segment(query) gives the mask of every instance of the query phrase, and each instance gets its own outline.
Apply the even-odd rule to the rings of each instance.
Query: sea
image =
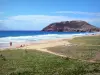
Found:
[[[90,33],[80,32],[52,32],[38,31],[0,31],[0,48],[8,48],[9,46],[9,42],[16,43],[28,43],[26,42],[30,43],[28,42],[33,43],[34,43],[38,41],[45,40],[49,40],[63,38],[68,38],[69,39],[73,37],[74,36],[81,36],[89,34]]]

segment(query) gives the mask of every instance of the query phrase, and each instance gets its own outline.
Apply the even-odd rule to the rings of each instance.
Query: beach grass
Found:
[[[0,51],[1,56],[0,57],[0,75],[95,75],[93,74],[98,75],[100,74],[100,64],[98,63],[94,63],[84,62],[77,60],[72,59],[68,59],[54,55],[42,52],[41,52],[34,50],[23,50],[20,49],[16,50],[12,50]],[[5,59],[5,60],[3,59],[4,57]]]
[[[71,44],[67,46],[67,45],[53,47],[47,48],[49,50],[53,52],[55,52],[59,54],[66,55],[66,56],[78,59],[89,60],[93,60],[91,59],[98,61],[99,63],[100,59],[99,57],[98,59],[97,56],[98,54],[98,58],[100,54],[100,36],[86,36],[84,37],[77,37],[71,40],[68,41],[71,43]]]
[[[89,62],[78,60],[79,59],[90,60],[96,58],[96,54],[100,55],[99,54],[100,50],[100,39],[99,41],[100,36],[89,36],[87,37],[78,37],[68,41],[71,43],[69,46],[66,45],[54,47],[49,48],[47,49],[53,52],[71,57],[72,57],[72,60],[71,58],[66,57],[62,57],[51,54],[45,52],[41,52],[36,50],[15,49],[17,50],[14,49],[10,50],[11,49],[0,51],[0,75],[100,75],[100,65],[99,60],[93,63],[94,62]],[[73,58],[77,58],[75,59],[73,59]]]
[[[100,36],[85,36],[83,37],[78,37],[68,41],[72,43],[81,44],[79,43],[86,45],[100,45]]]

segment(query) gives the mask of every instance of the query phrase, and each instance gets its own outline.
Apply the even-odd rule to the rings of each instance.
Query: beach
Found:
[[[80,35],[82,36],[77,35],[76,37],[76,35],[69,38],[59,38],[46,40],[42,40],[34,42],[19,43],[15,43],[11,46],[8,46],[8,48],[2,48],[0,49],[1,51],[6,50],[19,50],[17,49],[26,50],[34,50],[32,51],[36,50],[39,51],[44,52],[55,55],[62,57],[68,57],[72,59],[76,59],[76,58],[62,54],[62,51],[61,54],[56,52],[50,51],[49,48],[57,48],[58,47],[59,48],[60,46],[62,50],[63,48],[62,47],[67,47],[63,49],[66,49],[70,47],[74,48],[72,47],[76,46],[78,48],[77,46],[80,46],[80,44],[71,43],[70,40],[74,40],[72,39],[77,38],[84,37],[82,38],[87,37],[96,36],[100,36],[100,34],[98,33],[90,33],[92,34],[84,35]],[[79,59],[77,60],[85,61],[87,60],[83,60]],[[95,62],[90,60],[87,62],[91,62],[89,61],[93,62]],[[84,42],[79,42],[82,43]],[[58,50],[59,52],[59,49]]]
[[[13,43],[13,45],[12,46],[8,45],[8,47],[1,48],[1,50],[12,49],[38,49],[50,47],[59,46],[64,45],[68,45],[69,43],[67,40],[70,40],[72,38],[68,39],[67,37],[66,41],[63,40],[66,38],[63,38],[61,39],[48,40],[44,40],[35,42],[36,43],[32,42],[20,43]],[[22,46],[21,47],[21,45],[22,45]]]
[[[27,41],[28,42],[13,42],[12,46],[8,45],[10,44],[8,42],[7,47],[0,47],[1,50],[12,49],[16,48],[15,49],[19,48],[24,49],[43,49],[49,47],[59,46],[66,45],[66,46],[70,44],[68,41],[69,40],[70,40],[76,37],[90,36],[96,36],[100,35],[100,33],[92,33],[88,34],[83,35],[85,34],[82,35],[81,33],[81,35],[79,34],[68,37],[66,37],[62,38],[64,37],[51,39],[50,38],[45,40],[45,39],[31,42]],[[44,36],[44,35],[43,34],[43,36]],[[49,34],[49,36],[50,36],[50,35]],[[58,35],[57,34],[57,36],[58,36]],[[68,34],[68,36],[69,36],[69,35]],[[34,39],[33,38],[33,40],[34,40]]]
[[[69,32],[48,32],[34,31],[7,31],[5,32],[6,31],[2,32],[2,34],[0,36],[0,49],[15,48],[23,47],[26,46],[24,47],[31,45],[38,45],[38,44],[50,42],[51,44],[52,41],[56,41],[62,39],[70,39],[74,37],[72,36],[80,36],[84,34],[82,33],[77,33],[71,32],[73,33]],[[10,42],[12,42],[12,46],[10,46]],[[3,34],[4,32],[4,36]]]
[[[69,75],[72,74],[79,75],[76,73],[80,72],[80,74],[90,73],[90,75],[97,73],[100,74],[100,57],[99,59],[100,53],[100,36],[97,36],[100,34],[91,34],[87,35],[75,36],[71,38],[58,38],[54,39],[42,40],[34,42],[18,43],[17,43],[13,46],[5,49],[1,49],[4,51],[0,51],[0,70],[1,68],[0,74],[4,75],[7,74],[11,75],[12,74],[23,74],[27,73],[27,75],[32,74],[34,75],[34,73],[36,74],[40,74],[42,73],[44,75],[45,72],[47,75],[51,73],[52,75],[54,72],[54,71],[58,73],[58,71],[60,75],[68,74]],[[21,47],[20,46],[20,45],[25,45]],[[96,70],[96,71],[94,70],[95,68]],[[70,74],[69,73],[70,71]]]
[[[66,39],[66,41],[64,39],[54,39],[56,40],[51,40],[41,41],[37,43],[32,44],[28,46],[23,47],[23,49],[38,49],[50,47],[59,46],[64,45],[68,45],[69,43],[67,40],[68,40],[70,39]]]
[[[79,48],[77,47],[82,45],[76,43],[75,45],[75,43],[71,43],[70,40],[74,40],[76,38],[82,38],[82,36],[84,40],[84,37],[91,37],[89,38],[93,37],[91,36],[98,37],[100,36],[100,33],[89,33],[91,34],[79,35],[75,35],[69,38],[68,37],[64,38],[66,37],[62,38],[59,38],[46,40],[42,40],[33,42],[19,43],[15,43],[11,46],[10,46],[7,48],[2,48],[0,49],[1,51],[4,50],[19,50],[17,49],[26,50],[35,50],[48,53],[59,56],[64,57],[68,57],[72,59],[76,59],[76,58],[62,54],[62,51],[61,54],[56,52],[50,51],[49,48],[57,48],[58,47],[59,48],[60,46],[62,50],[64,46],[65,47],[67,47],[63,49],[66,49],[70,47],[73,47],[71,48],[75,47]],[[79,59],[79,60],[83,61],[87,61],[85,60],[83,60]],[[91,62],[89,61],[93,62],[95,62],[90,60],[87,62]],[[81,44],[84,42],[80,42]]]

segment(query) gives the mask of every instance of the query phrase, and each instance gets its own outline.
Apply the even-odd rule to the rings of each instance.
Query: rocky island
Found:
[[[44,31],[52,31],[65,32],[96,32],[100,31],[100,28],[94,26],[90,24],[85,21],[79,20],[75,20],[71,21],[64,21],[60,22],[52,23],[46,27],[41,30]]]

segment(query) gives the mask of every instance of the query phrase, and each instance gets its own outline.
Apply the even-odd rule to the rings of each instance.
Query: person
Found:
[[[12,42],[10,42],[10,46],[12,46]]]
[[[20,45],[20,47],[23,47],[23,45]]]

